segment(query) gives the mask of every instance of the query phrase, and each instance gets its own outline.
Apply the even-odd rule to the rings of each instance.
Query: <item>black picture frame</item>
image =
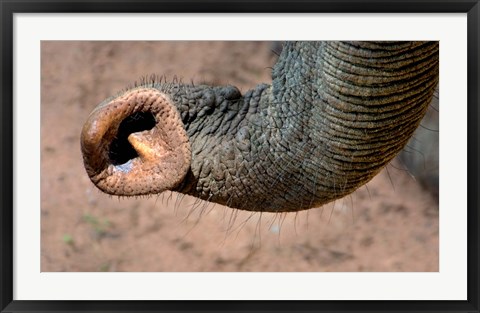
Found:
[[[1,186],[0,201],[2,208],[0,212],[1,232],[0,308],[2,312],[176,312],[201,312],[224,311],[247,312],[306,312],[321,311],[344,312],[378,311],[385,312],[479,312],[479,186],[478,182],[479,176],[479,90],[480,4],[478,0],[472,1],[463,0],[383,1],[378,0],[362,1],[345,0],[329,1],[316,0],[282,1],[255,0],[240,1],[203,0],[199,1],[190,0],[98,1],[80,0],[74,1],[50,0],[26,1],[0,0],[1,16],[1,78],[0,89],[1,143],[0,168]],[[468,13],[468,27],[468,200],[468,299],[464,301],[25,301],[13,300],[13,182],[14,178],[12,168],[14,163],[13,148],[13,20],[14,13],[142,13],[146,12],[183,13],[308,13],[316,12],[335,13]]]

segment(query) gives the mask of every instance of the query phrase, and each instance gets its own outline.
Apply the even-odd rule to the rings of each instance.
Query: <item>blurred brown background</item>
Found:
[[[436,198],[423,188],[398,160],[351,196],[323,207],[294,214],[262,214],[237,211],[170,193],[149,198],[119,199],[103,194],[94,187],[84,171],[79,141],[80,131],[91,110],[99,103],[144,76],[154,74],[165,75],[170,82],[175,76],[187,83],[235,84],[243,93],[259,82],[270,82],[270,69],[277,57],[272,51],[275,46],[269,42],[109,42],[43,41],[41,48],[41,271],[324,271],[438,271],[438,204]],[[409,154],[423,155],[412,148]]]

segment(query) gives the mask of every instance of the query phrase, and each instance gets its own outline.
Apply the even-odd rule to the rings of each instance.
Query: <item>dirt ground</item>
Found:
[[[333,271],[439,271],[438,203],[397,161],[352,195],[323,207],[294,214],[263,214],[238,211],[170,193],[148,198],[120,199],[103,194],[91,183],[84,170],[79,141],[81,129],[91,110],[104,99],[118,92],[143,76],[153,74],[166,75],[167,80],[180,79],[184,82],[234,84],[244,92],[261,82],[270,82],[270,68],[277,58],[268,42],[47,42],[41,44],[41,270],[45,272],[110,271],[189,271],[283,271]]]

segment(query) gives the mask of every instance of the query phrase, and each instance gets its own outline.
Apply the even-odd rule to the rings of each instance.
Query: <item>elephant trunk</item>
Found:
[[[316,207],[347,195],[370,180],[404,147],[425,114],[438,81],[438,42],[287,42],[272,73],[272,85],[260,85],[243,95],[233,86],[214,87],[151,83],[130,90],[101,104],[92,113],[82,132],[82,151],[87,172],[94,183],[105,192],[118,195],[134,195],[158,193],[167,190],[182,192],[206,200],[245,210],[278,212],[295,211]]]

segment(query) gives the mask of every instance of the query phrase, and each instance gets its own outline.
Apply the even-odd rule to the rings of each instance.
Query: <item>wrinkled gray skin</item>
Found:
[[[156,89],[167,95],[180,115],[191,148],[191,163],[180,182],[169,189],[234,208],[256,211],[297,211],[320,206],[351,193],[374,177],[405,145],[419,124],[427,109],[438,81],[438,42],[286,42],[272,73],[272,85],[261,84],[242,95],[235,86],[199,86],[151,83],[142,86]],[[81,142],[85,165],[92,180],[97,184],[100,179],[96,175],[109,164],[108,157],[101,161],[94,160],[92,146]],[[107,193],[123,195],[117,185],[125,183],[118,179],[112,189],[108,186],[98,187]],[[94,123],[90,121],[84,127],[85,134]],[[152,192],[141,189],[137,194],[148,194]],[[135,186],[129,186],[129,190],[135,190]],[[108,106],[108,100],[101,107]]]

